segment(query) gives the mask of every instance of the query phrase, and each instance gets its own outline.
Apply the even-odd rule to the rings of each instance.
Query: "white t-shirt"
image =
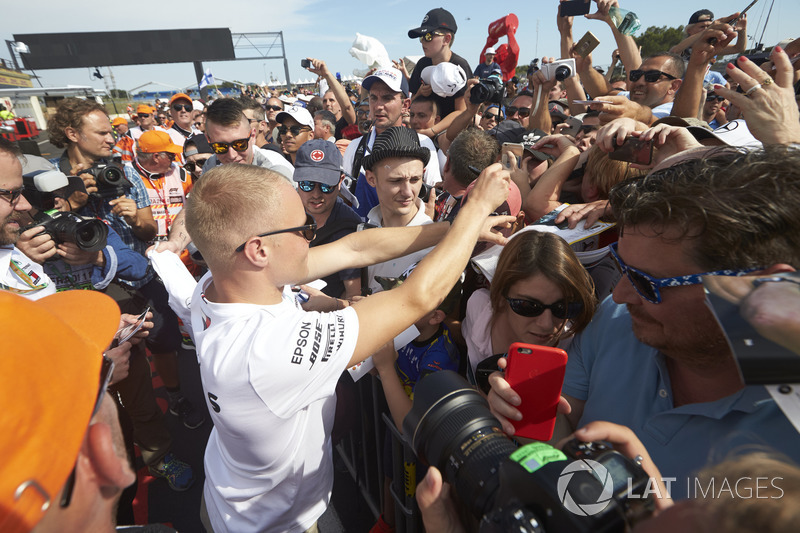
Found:
[[[327,508],[333,483],[333,469],[331,436],[336,402],[335,387],[355,348],[358,332],[358,318],[352,307],[332,313],[304,312],[289,291],[285,292],[281,303],[275,305],[221,304],[207,301],[202,294],[212,279],[209,272],[199,282],[192,298],[192,325],[206,401],[214,424],[206,449],[204,462],[206,478],[204,494],[210,520],[215,532],[301,532],[311,527]]]
[[[423,177],[425,185],[434,186],[442,180],[437,153],[437,149],[430,138],[422,134],[418,134],[421,147],[428,148],[431,153],[430,159],[428,165],[426,165]],[[361,136],[351,142],[347,147],[343,157],[343,168],[348,174],[351,172],[357,150],[362,138]],[[374,128],[369,134],[367,145],[364,155],[365,157],[370,153],[376,137],[376,131]],[[365,173],[363,166],[359,170],[361,176]]]
[[[383,290],[380,284],[374,279],[375,276],[388,277],[398,277],[411,266],[426,256],[434,247],[430,247],[425,249],[381,263],[369,266],[368,271],[369,288],[374,292],[379,292]],[[419,226],[433,223],[432,219],[425,214],[424,205],[421,199],[417,198],[416,203],[418,211],[412,220],[408,223],[406,227]],[[378,227],[382,227],[382,216],[379,205],[370,210],[368,214],[368,222]]]

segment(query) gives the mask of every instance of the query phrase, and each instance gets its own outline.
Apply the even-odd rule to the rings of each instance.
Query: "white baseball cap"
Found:
[[[291,107],[278,113],[276,117],[276,121],[282,124],[285,118],[290,117],[296,120],[300,124],[314,129],[315,125],[313,117],[307,109],[298,105],[292,105]]]
[[[426,84],[430,85],[434,93],[441,97],[451,97],[460,91],[466,85],[467,77],[465,72],[462,67],[448,62],[444,62],[437,65],[432,65],[424,68],[421,73],[421,78]]]

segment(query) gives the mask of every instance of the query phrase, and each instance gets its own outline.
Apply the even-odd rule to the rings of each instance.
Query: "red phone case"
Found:
[[[553,434],[558,403],[564,378],[567,355],[563,349],[522,343],[513,343],[509,349],[505,378],[521,399],[521,405],[516,408],[523,414],[522,421],[511,421],[515,428],[515,434],[527,438],[543,441],[551,440]]]

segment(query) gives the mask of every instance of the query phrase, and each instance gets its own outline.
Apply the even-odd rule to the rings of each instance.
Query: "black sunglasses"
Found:
[[[184,169],[189,172],[194,172],[196,168],[202,169],[206,162],[208,158],[193,162],[186,162],[183,166]]]
[[[11,205],[15,205],[25,190],[24,186],[16,189],[11,190],[5,189],[0,188],[0,196],[11,204]]]
[[[143,118],[149,118],[151,115],[151,113],[140,113],[139,112],[138,117]]]
[[[284,135],[289,132],[295,137],[299,136],[302,133],[311,131],[310,127],[302,125],[295,125],[289,127],[285,126],[281,126],[277,129],[280,135]]]
[[[173,104],[172,107],[173,110],[178,111],[182,110],[187,112],[191,112],[193,110],[193,106],[190,104]]]
[[[221,142],[213,142],[209,144],[213,150],[215,154],[224,154],[228,152],[229,148],[233,148],[236,152],[243,152],[247,150],[249,145],[250,137],[247,137],[242,139],[236,140],[229,143]]]
[[[526,317],[538,317],[548,308],[554,317],[560,319],[571,319],[578,315],[583,309],[583,304],[579,302],[568,303],[562,300],[548,305],[534,299],[517,299],[505,297],[512,311],[516,314]]]
[[[316,188],[317,184],[323,194],[329,194],[336,189],[336,185],[329,185],[318,182],[308,180],[298,181],[298,188],[304,192],[310,192]]]
[[[497,120],[502,120],[503,116],[499,113],[491,113],[490,111],[486,111],[485,113],[484,111],[483,118],[485,119],[489,119],[493,118]]]
[[[307,214],[306,225],[295,227],[259,234],[255,237],[264,237],[284,233],[300,232],[305,239],[310,242],[314,239],[317,227],[317,225],[313,217]],[[241,253],[249,240],[249,239],[234,250]]]
[[[284,109],[281,106],[267,105],[263,107],[266,109],[264,110],[280,111]]]
[[[532,110],[528,107],[524,107],[506,106],[506,116],[510,117],[516,114],[523,118],[529,116]]]
[[[676,77],[664,72],[657,70],[651,70],[645,71],[637,69],[630,72],[629,77],[631,82],[637,82],[643,75],[646,82],[651,83],[658,82],[661,78],[663,76],[667,77],[669,80],[673,80],[677,79]]]
[[[721,101],[725,99],[725,97],[719,95],[713,94],[708,94],[706,98],[706,102],[715,101],[713,100]]]
[[[114,368],[114,362],[103,353],[103,360],[101,365],[100,378],[100,385],[95,405],[91,417],[94,417],[98,412],[112,376]],[[60,502],[60,507],[65,508],[69,506],[74,488],[75,481],[76,467],[74,467],[66,481]]]

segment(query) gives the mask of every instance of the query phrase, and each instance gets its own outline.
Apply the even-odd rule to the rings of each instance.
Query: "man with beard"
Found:
[[[55,293],[56,289],[55,285],[44,272],[42,266],[32,261],[14,246],[20,235],[20,215],[30,210],[31,206],[22,194],[23,189],[22,168],[14,146],[5,139],[0,138],[0,290],[17,293],[31,299],[36,299]]]
[[[612,293],[600,306],[590,325],[572,343],[562,392],[572,409],[557,434],[566,433],[593,421],[603,420],[627,426],[639,437],[665,479],[676,481],[669,489],[675,499],[691,495],[691,474],[744,445],[766,445],[797,461],[800,454],[800,436],[762,386],[744,386],[732,351],[705,300],[701,276],[769,275],[793,271],[800,263],[800,233],[795,209],[800,193],[800,149],[773,145],[765,150],[745,153],[728,148],[706,150],[673,157],[645,178],[630,178],[611,190],[610,201],[619,229],[619,241],[610,247],[624,275]],[[490,403],[507,432],[514,433],[509,419],[520,420],[520,399],[497,373],[491,379]]]

